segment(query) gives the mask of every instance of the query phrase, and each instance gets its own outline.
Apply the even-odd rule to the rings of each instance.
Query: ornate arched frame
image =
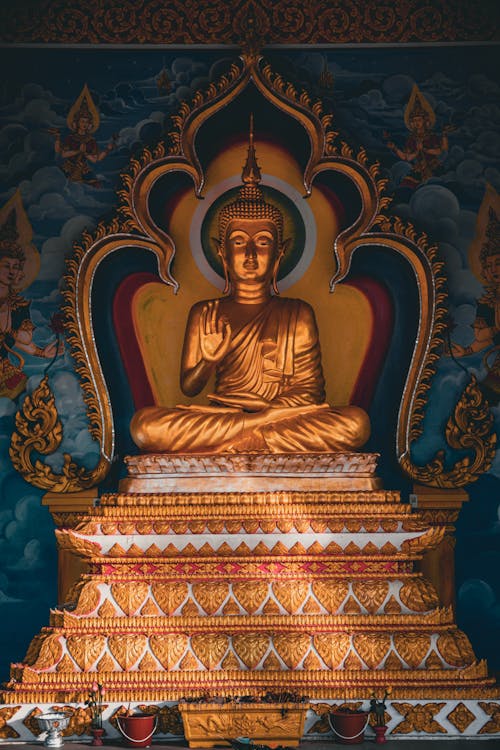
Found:
[[[451,448],[468,449],[473,453],[445,472],[442,452],[424,467],[412,463],[410,446],[422,433],[426,400],[443,340],[446,315],[443,265],[437,258],[437,249],[424,234],[418,235],[412,225],[385,213],[392,200],[384,193],[386,181],[380,178],[378,163],[370,164],[364,147],[356,155],[331,127],[332,115],[323,113],[321,101],[313,102],[306,92],[299,92],[272,69],[260,55],[249,53],[242,56],[218,82],[197,93],[190,104],[182,103],[173,120],[175,129],[169,134],[168,148],[163,140],[153,150],[145,149],[139,158],[131,160],[129,172],[123,176],[124,187],[119,192],[120,202],[114,219],[109,224],[100,224],[93,235],[85,234],[67,265],[65,304],[66,330],[84,393],[92,435],[100,444],[100,459],[92,471],[79,467],[65,454],[62,472],[57,474],[39,459],[33,460],[33,452],[48,456],[61,444],[62,428],[47,377],[26,401],[18,415],[11,445],[11,457],[15,466],[29,482],[44,489],[60,492],[74,492],[99,484],[108,473],[115,454],[115,435],[111,404],[94,339],[90,301],[94,276],[103,259],[124,246],[147,250],[156,254],[160,278],[176,292],[178,285],[170,270],[175,248],[172,238],[153,221],[148,209],[148,197],[155,183],[165,174],[180,171],[190,176],[197,196],[202,197],[205,176],[195,149],[196,134],[205,121],[240,95],[251,82],[268,102],[300,123],[308,135],[310,154],[303,176],[305,194],[310,196],[316,176],[327,170],[341,174],[353,182],[361,198],[362,209],[357,219],[336,238],[333,249],[337,267],[330,283],[331,289],[348,275],[353,253],[362,246],[381,246],[401,255],[410,266],[418,288],[420,315],[413,353],[399,409],[396,442],[397,460],[405,473],[418,482],[442,487],[459,486],[471,481],[489,468],[494,455],[495,438],[488,406],[473,381],[467,387],[447,425],[446,436]]]

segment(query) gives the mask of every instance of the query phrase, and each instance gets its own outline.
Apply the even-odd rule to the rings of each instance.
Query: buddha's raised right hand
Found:
[[[228,350],[231,337],[231,327],[227,319],[218,315],[219,307],[219,300],[214,300],[207,303],[203,308],[200,316],[199,325],[199,341],[202,358],[207,362],[216,363],[222,360]]]

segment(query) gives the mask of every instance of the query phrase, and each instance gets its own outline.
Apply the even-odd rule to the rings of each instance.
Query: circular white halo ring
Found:
[[[285,291],[296,283],[304,274],[308,268],[313,258],[316,246],[317,236],[315,219],[310,207],[302,195],[286,182],[272,175],[262,174],[262,185],[271,187],[285,195],[294,205],[301,216],[304,224],[305,234],[304,250],[297,264],[279,283],[280,290]],[[204,253],[201,241],[201,232],[203,221],[207,212],[214,201],[230,189],[241,186],[241,175],[238,174],[225,179],[211,189],[206,195],[204,200],[200,202],[194,212],[189,236],[191,249],[196,265],[205,278],[222,292],[225,283],[223,277],[216,273],[209,263]]]

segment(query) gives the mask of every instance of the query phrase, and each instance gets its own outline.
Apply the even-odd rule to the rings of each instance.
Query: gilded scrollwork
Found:
[[[496,445],[489,411],[474,382],[467,388],[446,428],[446,439],[451,449],[472,451],[474,457],[462,459],[448,472],[441,454],[424,467],[414,464],[410,446],[422,433],[426,403],[445,331],[445,299],[443,266],[433,245],[409,223],[385,213],[391,202],[378,163],[370,163],[365,147],[354,151],[332,128],[332,115],[323,111],[321,101],[313,101],[307,91],[299,91],[250,47],[217,81],[196,92],[191,102],[183,102],[172,119],[173,126],[166,139],[131,160],[127,172],[123,174],[116,215],[109,223],[101,223],[93,235],[84,233],[67,265],[64,309],[68,339],[84,393],[91,435],[100,443],[100,458],[94,470],[79,468],[67,454],[60,476],[37,458],[33,463],[32,453],[51,454],[60,446],[63,428],[46,378],[24,404],[18,415],[10,451],[15,467],[27,480],[45,489],[70,492],[98,484],[106,475],[114,458],[115,444],[112,407],[93,334],[90,301],[94,274],[104,258],[124,246],[153,252],[157,257],[159,277],[176,292],[179,286],[170,269],[175,252],[174,240],[154,222],[147,207],[150,191],[160,177],[180,171],[191,179],[196,196],[201,197],[205,176],[195,149],[195,135],[207,120],[242,94],[250,82],[271,105],[298,122],[308,136],[311,151],[302,175],[306,194],[311,194],[316,178],[326,170],[345,176],[357,187],[363,209],[354,223],[339,234],[332,249],[338,266],[331,281],[332,290],[348,273],[352,255],[361,247],[381,246],[401,254],[413,272],[420,297],[420,319],[412,360],[403,392],[395,446],[400,465],[409,476],[425,484],[446,487],[471,482],[490,467]],[[251,32],[261,34],[266,25],[255,10],[260,27]],[[152,557],[155,551],[152,547],[147,554]],[[247,553],[243,545],[239,554]]]
[[[488,702],[479,702],[480,708],[491,718],[482,727],[479,731],[479,734],[488,734],[495,733],[500,731],[500,706],[498,703]]]
[[[57,412],[54,396],[50,388],[48,377],[45,376],[31,394],[25,397],[21,410],[17,414],[9,452],[14,468],[21,473],[27,481],[43,489],[48,489],[59,492],[74,492],[90,486],[100,479],[100,472],[88,471],[74,463],[70,455],[65,452],[63,466],[60,474],[55,473],[52,468],[38,459],[32,460],[33,453],[48,455],[55,452],[62,442],[63,428]]]
[[[459,702],[447,716],[447,720],[460,731],[462,734],[467,728],[476,718],[474,714],[467,707],[463,702]]]
[[[235,0],[222,4],[216,0],[189,5],[182,0],[172,0],[167,4],[159,0],[137,0],[133,3],[116,5],[90,0],[84,5],[76,0],[67,0],[63,4],[49,0],[40,6],[20,4],[10,7],[1,18],[2,41],[12,43],[96,43],[199,44],[233,45],[245,43],[247,48],[254,49],[256,41],[262,44],[290,44],[377,43],[484,41],[495,37],[495,25],[490,20],[495,17],[496,6],[493,0],[484,0],[479,6],[444,0],[431,4],[422,0],[412,0],[411,4],[401,0],[368,5],[361,12],[357,0],[343,0],[334,4],[292,3],[288,0]]]
[[[14,739],[20,736],[18,732],[9,724],[9,720],[14,716],[21,707],[22,706],[11,706],[3,708],[0,708],[0,739]]]
[[[479,476],[490,468],[495,455],[497,439],[494,430],[494,419],[475,377],[471,375],[471,379],[464,390],[446,426],[446,437],[448,445],[453,449],[462,451],[467,450],[471,454],[456,462],[449,470],[445,468],[445,451],[438,452],[434,458],[424,466],[412,465],[407,455],[402,457],[401,462],[402,468],[413,478],[422,483],[443,488],[454,488],[463,486],[476,480]],[[419,433],[414,432],[414,438]]]
[[[392,729],[392,734],[407,734],[415,730],[421,732],[435,734],[439,733],[446,734],[446,730],[435,718],[438,713],[445,707],[446,703],[434,703],[418,704],[414,705],[406,703],[398,703],[392,702],[391,704],[405,719]]]

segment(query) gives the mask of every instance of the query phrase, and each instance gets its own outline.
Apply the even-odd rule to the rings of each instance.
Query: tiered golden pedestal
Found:
[[[57,529],[59,545],[86,560],[90,569],[74,587],[67,603],[51,613],[50,625],[34,639],[23,662],[12,666],[12,679],[2,698],[11,705],[72,704],[84,701],[94,679],[104,684],[110,713],[125,704],[177,702],[198,695],[241,696],[290,691],[318,702],[368,701],[372,692],[392,688],[388,719],[394,732],[406,723],[401,733],[465,734],[469,731],[498,732],[498,693],[484,663],[477,661],[466,635],[456,628],[451,609],[441,609],[433,586],[414,570],[415,561],[440,541],[443,531],[429,528],[399,498],[398,493],[381,490],[366,462],[342,471],[337,462],[318,469],[281,464],[276,471],[268,464],[264,491],[236,488],[250,483],[241,461],[226,478],[231,491],[216,490],[222,478],[204,458],[202,471],[190,461],[183,463],[178,491],[140,493],[141,487],[160,486],[165,465],[129,465],[128,491],[106,496],[73,527]],[[284,471],[290,472],[296,489],[270,489]],[[341,487],[346,479],[352,484],[376,489],[334,490],[335,477]],[[311,713],[306,732],[319,721]]]

